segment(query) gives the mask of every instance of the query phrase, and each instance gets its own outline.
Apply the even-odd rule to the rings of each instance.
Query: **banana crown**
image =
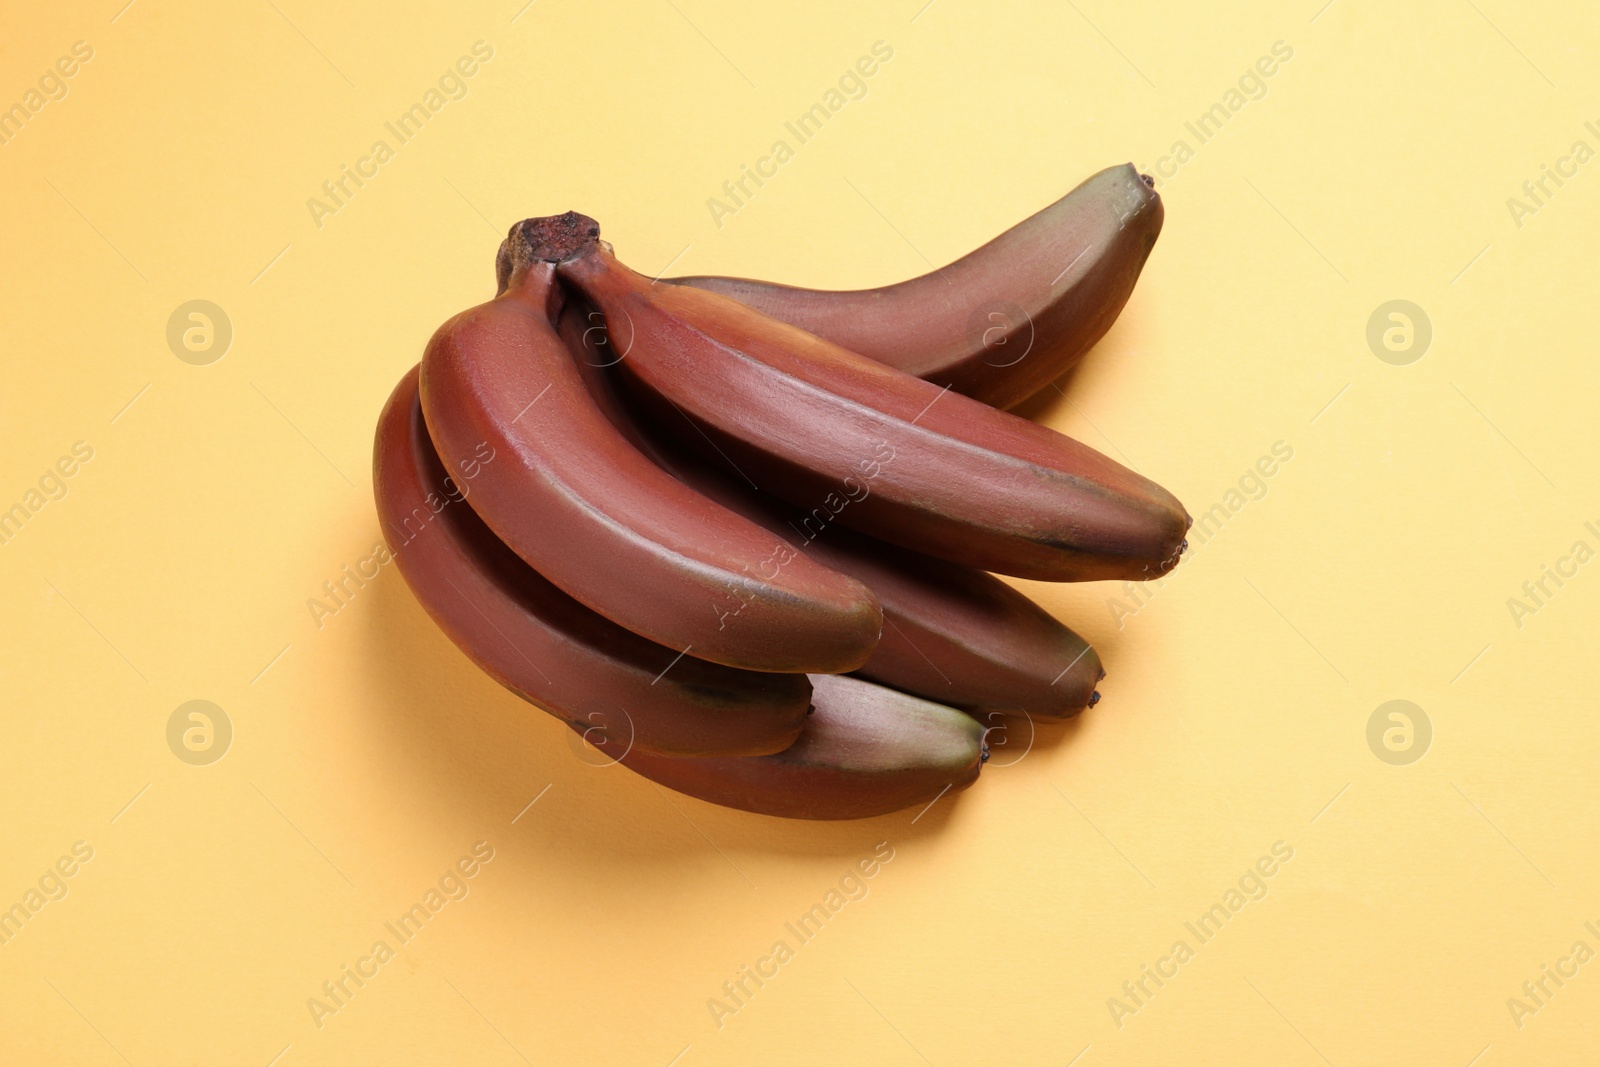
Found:
[[[496,259],[498,291],[503,292],[516,271],[540,262],[557,263],[579,254],[596,243],[600,232],[599,224],[592,218],[570,210],[558,215],[525,219],[513,225],[499,248]]]

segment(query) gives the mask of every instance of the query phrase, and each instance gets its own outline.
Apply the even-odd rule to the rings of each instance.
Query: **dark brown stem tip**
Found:
[[[557,263],[570,258],[593,246],[599,238],[600,226],[594,219],[578,213],[569,211],[558,215],[526,219],[513,225],[499,248],[496,263],[496,272],[500,290],[504,290],[513,271],[537,262]]]

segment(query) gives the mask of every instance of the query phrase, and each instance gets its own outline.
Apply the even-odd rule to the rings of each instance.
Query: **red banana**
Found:
[[[495,537],[468,505],[489,469],[515,459],[502,451],[486,451],[452,477],[440,462],[429,439],[418,394],[418,371],[414,367],[400,382],[380,415],[374,453],[374,483],[380,525],[401,573],[431,618],[475,663],[498,682],[582,732],[604,734],[616,747],[666,756],[749,756],[779,752],[794,743],[806,718],[811,689],[805,676],[748,672],[709,663],[650,642],[599,616],[542,578]]]
[[[850,291],[815,290],[740,278],[700,276],[669,279],[675,283],[718,292],[848,349],[997,407],[1010,408],[1061,376],[1106,333],[1127,301],[1162,227],[1163,205],[1151,182],[1128,163],[1098,172],[1062,198],[962,258],[928,274],[880,288]]]
[[[962,790],[976,780],[987,753],[983,727],[962,712],[852,678],[818,675],[812,679],[814,711],[797,743],[781,753],[764,757],[664,759],[635,750],[620,757],[622,765],[666,787],[706,801],[762,814],[801,819],[860,819],[932,802],[947,792]],[[608,741],[597,747],[604,753],[612,746]]]
[[[547,263],[603,311],[623,376],[667,419],[679,414],[678,439],[707,454],[723,454],[761,487],[806,509],[849,496],[839,521],[910,549],[979,568],[1040,580],[1148,579],[1175,566],[1191,519],[1168,491],[1068,437],[861,357],[712,292],[653,282],[621,265],[600,242],[594,221],[572,213],[517,224],[508,240],[527,260]]]

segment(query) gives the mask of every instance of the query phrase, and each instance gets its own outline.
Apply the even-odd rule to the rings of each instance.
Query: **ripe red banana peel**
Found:
[[[790,550],[768,532],[688,489],[640,455],[596,408],[552,324],[563,302],[552,264],[527,257],[525,242],[507,241],[500,295],[447,321],[428,344],[422,364],[421,393],[427,427],[440,456],[453,470],[486,441],[501,458],[476,479],[470,503],[493,531],[539,574],[596,612],[659,644],[731,667],[777,672],[845,672],[863,663],[878,639],[882,612],[861,584],[804,558],[789,560]]]
[[[529,263],[555,263],[558,275],[603,311],[624,378],[655,410],[682,443],[705,454],[726,456],[758,486],[803,508],[839,492],[858,498],[841,516],[841,522],[892,543],[976,568],[1041,580],[1148,579],[1176,565],[1190,520],[1180,503],[1163,488],[1068,437],[854,354],[715,293],[651,281],[622,265],[598,239],[599,226],[585,217],[569,213],[514,225],[508,243]]]
[[[959,711],[849,677],[817,676],[813,678],[813,712],[798,742],[781,753],[763,757],[666,759],[635,751],[619,757],[622,765],[668,788],[713,803],[767,815],[804,819],[860,819],[932,802],[946,792],[961,791],[976,780],[987,753],[982,725]],[[610,748],[609,742],[597,746],[603,754]]]
[[[1125,163],[1097,173],[1062,198],[967,255],[933,272],[889,286],[855,291],[816,290],[741,278],[702,276],[669,279],[674,283],[717,292],[857,353],[997,407],[1009,408],[1056,380],[1104,336],[1128,300],[1163,224],[1163,205],[1150,180]]]
[[[403,577],[433,620],[470,659],[499,683],[591,737],[603,735],[618,748],[664,756],[751,756],[783,751],[796,740],[807,715],[811,687],[804,676],[748,672],[709,663],[648,641],[594,613],[542,578],[494,536],[469,505],[490,468],[514,459],[501,452],[479,452],[475,465],[449,476],[435,453],[423,420],[415,367],[400,382],[380,415],[374,451],[374,483],[380,525]]]

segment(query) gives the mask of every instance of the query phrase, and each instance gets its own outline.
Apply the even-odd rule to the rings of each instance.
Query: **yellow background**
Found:
[[[0,43],[0,104],[17,100],[79,39],[95,54],[0,153],[8,234],[0,281],[7,333],[0,410],[0,508],[17,503],[79,439],[95,454],[0,552],[5,743],[0,750],[0,907],[18,901],[77,840],[95,855],[0,953],[0,1062],[80,1064],[1081,1064],[1553,1064],[1593,1057],[1600,963],[1590,962],[1519,1028],[1505,1003],[1600,923],[1594,636],[1600,565],[1587,566],[1519,628],[1506,603],[1598,523],[1593,316],[1600,163],[1591,161],[1518,227],[1505,202],[1599,123],[1596,14],[1584,5],[1471,0],[1128,5],[826,2],[763,9],[719,0],[353,5],[108,0],[13,9]],[[1295,457],[1119,629],[1111,585],[1029,589],[1098,646],[1109,670],[1105,703],[1073,725],[1015,739],[960,798],[866,823],[809,826],[721,810],[575,759],[562,728],[480,676],[430,624],[391,567],[319,628],[305,604],[377,540],[368,469],[375,414],[437,322],[491,293],[493,250],[516,218],[582,209],[637,269],[748,274],[840,288],[896,280],[958,256],[1113,162],[1149,167],[1278,40],[1294,55],[1164,186],[1167,226],[1125,315],[1069,383],[1028,411],[1164,482],[1200,516],[1280,440]],[[495,850],[470,887],[319,1029],[306,1005],[479,840]],[[1107,1004],[1279,840],[1294,860],[1136,1014],[1114,1021]],[[719,1030],[706,1003],[882,840],[895,858]],[[880,39],[895,53],[825,128],[719,228],[706,205]],[[494,58],[336,214],[315,223],[306,205],[480,39]],[[236,733],[223,760],[191,767],[167,748],[167,718],[192,698],[223,707]],[[1435,734],[1421,761],[1391,767],[1367,748],[1367,718],[1391,698],[1422,706]],[[1391,298],[1425,308],[1435,337],[1421,361],[1394,367],[1368,349],[1367,317]],[[235,336],[221,361],[194,367],[168,349],[167,317],[194,298],[225,308]]]

